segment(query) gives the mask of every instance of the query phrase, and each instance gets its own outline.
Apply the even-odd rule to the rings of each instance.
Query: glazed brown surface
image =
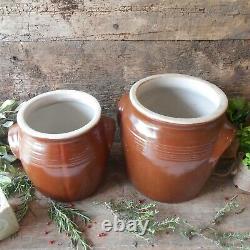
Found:
[[[65,140],[53,140],[34,138],[24,133],[15,125],[9,130],[9,141],[12,150],[21,161],[24,169],[35,186],[39,190],[44,194],[52,198],[63,201],[69,201],[80,200],[94,193],[103,179],[110,148],[114,137],[115,124],[112,118],[102,117],[98,124],[87,132],[78,137]],[[16,142],[18,138],[19,143]]]
[[[126,161],[128,174],[133,184],[143,193],[153,199],[165,202],[180,202],[194,198],[200,191],[211,174],[217,160],[231,142],[234,134],[234,130],[223,116],[215,120],[208,123],[187,125],[180,125],[161,122],[148,118],[136,110],[132,105],[128,95],[124,95],[119,102],[119,110],[118,117],[121,128],[121,134]]]

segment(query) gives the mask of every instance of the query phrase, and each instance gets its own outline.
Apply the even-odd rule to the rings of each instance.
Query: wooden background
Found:
[[[133,82],[149,75],[168,72],[184,73],[206,79],[218,85],[230,96],[241,95],[249,98],[250,90],[250,0],[244,0],[0,0],[0,100],[14,97],[21,100],[26,100],[40,93],[57,89],[74,89],[87,91],[93,95],[101,102],[104,113],[115,117],[116,104],[120,96],[129,89]],[[116,169],[107,180],[103,188],[94,196],[76,205],[93,213],[99,224],[87,233],[97,249],[133,249],[134,239],[125,234],[113,233],[103,240],[97,237],[100,232],[100,222],[109,215],[102,210],[92,208],[92,201],[106,200],[136,193],[137,197],[141,197],[126,179],[120,169],[123,165],[121,147],[114,147],[111,156],[112,167]],[[198,224],[207,222],[219,207],[223,206],[225,198],[241,192],[234,187],[231,180],[221,181],[216,180],[207,185],[200,196],[194,200],[180,204],[159,204],[163,215],[177,214]],[[46,208],[42,208],[35,203],[33,211],[22,223],[21,231],[15,239],[11,238],[1,243],[0,249],[68,249],[67,239],[63,235],[58,235],[54,226],[49,235],[44,235],[47,221]],[[160,239],[154,249],[160,250],[171,249],[217,249],[213,244],[203,240],[186,241],[179,237],[171,235]],[[249,231],[249,217],[245,214],[234,219],[224,226],[227,230]],[[241,194],[242,205],[250,209],[249,196]],[[152,249],[143,242],[138,245],[139,249]],[[57,240],[53,246],[48,245],[48,241],[53,239]]]
[[[134,81],[152,74],[171,72],[185,73],[206,79],[220,86],[229,96],[236,95],[243,95],[247,97],[250,93],[250,0],[93,0],[0,0],[0,7],[1,20],[0,25],[0,100],[12,97],[24,100],[46,91],[63,88],[87,91],[95,96],[101,102],[104,112],[114,116],[118,99],[129,87]]]

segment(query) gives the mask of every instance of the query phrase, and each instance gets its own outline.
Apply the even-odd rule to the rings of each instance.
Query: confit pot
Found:
[[[17,115],[17,123],[10,128],[8,136],[10,147],[15,156],[20,159],[25,171],[36,188],[45,195],[57,200],[66,201],[71,201],[80,200],[94,193],[103,179],[105,168],[115,132],[115,123],[113,119],[107,117],[101,116],[101,107],[97,100],[92,96],[84,92],[72,90],[58,90],[39,95],[33,98],[22,105]]]
[[[154,75],[140,80],[133,85],[129,93],[124,95],[118,103],[118,120],[120,125],[122,142],[126,161],[128,174],[133,184],[144,194],[152,199],[164,202],[180,202],[192,199],[198,194],[211,174],[218,159],[230,144],[235,134],[235,129],[227,120],[225,114],[228,104],[227,98],[223,91],[215,85],[208,82],[191,76],[179,74]]]

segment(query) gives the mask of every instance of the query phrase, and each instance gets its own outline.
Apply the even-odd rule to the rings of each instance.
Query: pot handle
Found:
[[[113,143],[116,127],[115,122],[115,120],[106,116],[102,116],[101,120],[104,127],[105,136],[109,150],[110,150]]]
[[[9,128],[8,135],[8,140],[10,148],[12,152],[15,156],[16,158],[20,159],[19,148],[19,127],[17,123],[13,125]]]
[[[224,152],[231,144],[235,136],[236,132],[236,130],[234,126],[228,121],[226,117],[225,116],[225,120],[218,137],[214,147],[213,150],[212,155],[210,159],[210,163],[211,161],[214,166],[220,157]]]
[[[118,111],[117,118],[119,126],[120,126],[121,115],[124,110],[125,107],[129,101],[129,94],[125,93],[127,94],[122,95],[122,96],[118,103]]]

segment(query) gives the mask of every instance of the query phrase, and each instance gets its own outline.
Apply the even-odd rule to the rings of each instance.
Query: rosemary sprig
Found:
[[[7,198],[9,198],[15,195],[19,195],[24,193],[28,191],[31,187],[32,185],[30,181],[26,175],[22,172],[21,171],[19,172],[13,176],[10,177],[10,182],[5,184],[0,182],[0,185]]]
[[[49,203],[48,215],[51,220],[56,224],[60,233],[65,232],[71,240],[72,246],[77,249],[79,245],[80,246],[85,250],[86,250],[91,248],[87,241],[83,236],[82,232],[80,231],[79,227],[76,223],[76,219],[79,218],[85,224],[89,222],[90,222],[90,218],[82,211],[78,209],[68,206],[68,205],[50,200]]]
[[[20,196],[21,202],[18,206],[16,212],[17,219],[19,222],[25,217],[28,212],[30,208],[30,204],[35,198],[35,190],[33,186],[31,185],[27,190],[27,191]]]

